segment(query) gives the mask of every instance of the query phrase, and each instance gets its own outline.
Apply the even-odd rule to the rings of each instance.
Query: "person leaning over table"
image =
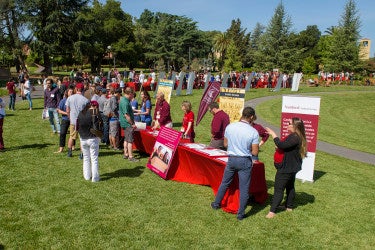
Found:
[[[251,177],[252,163],[252,155],[257,156],[259,151],[259,137],[258,133],[250,124],[254,117],[255,113],[254,109],[250,107],[245,107],[242,112],[242,116],[240,121],[230,124],[226,127],[224,135],[224,146],[227,147],[228,161],[224,171],[223,177],[216,196],[215,201],[210,204],[213,209],[219,209],[221,206],[221,202],[227,190],[233,179],[235,173],[237,172],[239,181],[239,190],[240,192],[239,207],[237,214],[237,219],[241,220],[245,218],[245,211],[249,196],[249,189]]]
[[[209,146],[212,147],[220,149],[225,149],[224,144],[224,134],[225,128],[229,125],[230,121],[229,115],[219,108],[219,104],[216,102],[214,102],[209,105],[209,112],[213,114],[213,118],[211,124],[211,140]]]
[[[284,156],[281,168],[277,170],[275,177],[274,188],[274,194],[270,210],[266,217],[267,218],[273,218],[276,213],[276,209],[280,204],[283,198],[284,193],[284,189],[286,189],[286,202],[285,206],[287,211],[292,211],[295,195],[295,179],[296,173],[300,171],[302,166],[302,159],[306,157],[307,152],[305,130],[303,121],[300,118],[294,117],[289,122],[287,129],[289,133],[287,137],[282,141],[271,128],[266,128],[267,132],[271,135],[274,140],[276,146],[284,151]]]
[[[173,126],[173,125],[170,112],[170,107],[169,103],[165,100],[164,93],[160,92],[158,92],[156,96],[156,102],[155,107],[154,118],[152,128],[154,130],[164,126],[170,128],[174,127]]]

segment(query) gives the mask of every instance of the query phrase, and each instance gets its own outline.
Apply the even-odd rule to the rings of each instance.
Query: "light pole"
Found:
[[[112,52],[112,48],[109,44],[109,46],[107,46],[107,48],[109,52],[109,59],[112,55],[113,59],[113,67],[115,68],[116,67],[115,56],[114,52]]]

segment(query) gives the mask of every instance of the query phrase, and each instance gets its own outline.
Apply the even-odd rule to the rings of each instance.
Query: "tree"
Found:
[[[251,66],[255,63],[255,54],[258,49],[260,38],[264,32],[265,28],[265,26],[264,26],[258,22],[257,22],[254,29],[253,30],[250,37],[250,48],[247,56],[248,60],[249,61],[245,64]]]
[[[32,43],[32,49],[42,57],[42,62],[45,67],[45,71],[48,73],[52,73],[51,57],[64,51],[65,52],[71,50],[73,41],[76,37],[75,21],[78,14],[82,10],[87,6],[88,0],[19,0],[15,0],[22,10],[25,15],[29,30],[30,30],[35,38]]]
[[[281,3],[276,7],[275,12],[268,25],[264,34],[259,38],[258,49],[254,52],[255,62],[254,66],[255,66],[257,70],[270,70],[274,68],[278,68],[282,71],[293,71],[298,69],[301,65],[297,64],[301,61],[300,58],[301,50],[295,47],[295,37],[291,37],[291,29],[292,25],[290,17],[286,13],[283,4]]]
[[[238,50],[233,40],[232,40],[229,45],[227,49],[227,53],[226,58],[224,62],[224,67],[223,69],[228,72],[233,70],[238,71],[240,71],[242,67],[242,64],[241,59],[239,55]]]
[[[141,15],[140,19],[136,21],[137,25],[146,30],[147,38],[144,45],[145,52],[144,53],[146,60],[154,62],[162,58],[167,65],[168,69],[178,70],[188,63],[193,58],[204,58],[211,52],[211,43],[209,38],[202,32],[197,29],[196,22],[193,22],[191,19],[184,16],[171,15],[166,13],[159,12],[155,13],[146,10]]]
[[[214,37],[213,42],[214,47],[214,51],[219,54],[218,66],[219,70],[221,70],[224,64],[224,58],[225,60],[227,50],[231,42],[231,40],[227,34],[228,33],[219,33]]]
[[[248,66],[248,60],[249,62],[248,54],[250,47],[250,33],[246,33],[246,27],[244,30],[241,26],[241,21],[238,19],[234,20],[232,20],[230,28],[226,31],[227,36],[234,42],[234,46],[237,48],[238,56],[239,56],[243,66]]]
[[[26,27],[25,20],[25,16],[23,15],[21,10],[14,0],[7,1],[5,0],[1,0],[0,3],[0,41],[2,45],[1,47],[2,51],[10,57],[14,58],[14,62],[16,67],[17,73],[21,68],[26,69],[25,62],[26,56],[24,52],[23,54],[23,49],[25,45],[30,38],[28,37],[23,37],[23,34]]]
[[[344,11],[339,21],[339,25],[334,28],[330,39],[325,42],[325,51],[319,52],[323,55],[322,60],[324,64],[326,70],[333,71],[351,71],[355,70],[360,66],[359,55],[359,48],[358,44],[360,27],[360,20],[357,9],[356,4],[354,0],[348,0],[344,8]]]
[[[106,4],[101,4],[98,0],[94,0],[92,7],[81,13],[77,20],[80,26],[78,41],[73,44],[79,56],[89,59],[88,60],[91,64],[91,71],[96,72],[100,70],[102,61],[105,55],[111,55],[115,65],[115,59],[119,62],[127,63],[131,67],[136,64],[138,56],[139,46],[135,41],[133,30],[132,18],[121,9],[121,3],[114,0],[107,0]]]

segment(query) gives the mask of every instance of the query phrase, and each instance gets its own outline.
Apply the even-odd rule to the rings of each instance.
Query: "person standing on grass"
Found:
[[[29,110],[32,110],[32,103],[31,94],[33,86],[32,85],[29,79],[29,75],[27,74],[24,75],[25,82],[23,86],[23,90],[25,98],[28,100],[29,104]]]
[[[121,97],[122,91],[121,87],[116,89],[116,90],[111,87],[110,88],[110,94],[109,99],[110,105],[109,103],[110,108],[109,129],[109,139],[110,147],[114,149],[115,150],[119,150],[120,125],[119,120],[119,101]]]
[[[132,107],[129,101],[133,98],[134,92],[133,88],[127,87],[124,91],[124,96],[120,99],[119,110],[119,115],[120,125],[121,127],[124,131],[124,153],[123,158],[128,160],[132,162],[138,162],[139,160],[134,158],[132,145],[134,141],[134,138],[133,133],[135,128],[136,128],[134,120],[134,115]]]
[[[60,121],[57,110],[60,100],[60,96],[59,89],[56,85],[54,88],[52,79],[48,78],[47,77],[46,84],[46,88],[44,91],[44,109],[48,111],[50,125],[53,133],[60,133],[61,128],[60,127]]]
[[[82,95],[82,93],[84,86],[82,83],[77,83],[75,87],[75,89],[76,93],[67,98],[66,103],[66,111],[68,115],[70,122],[69,131],[70,129],[70,136],[68,142],[68,152],[67,156],[72,158],[72,149],[75,144],[75,142],[77,138],[78,133],[76,129],[76,123],[79,112],[86,106],[89,101],[87,98]]]
[[[182,123],[182,126],[180,131],[183,132],[183,138],[185,139],[189,139],[193,144],[195,136],[194,125],[194,114],[192,110],[192,106],[190,102],[191,101],[183,101],[181,107],[182,111],[184,111],[184,115]]]
[[[271,128],[266,128],[267,132],[271,135],[274,140],[276,146],[280,149],[284,151],[284,156],[282,166],[276,171],[274,186],[274,194],[270,210],[266,217],[267,218],[273,218],[276,214],[276,210],[282,201],[284,194],[284,190],[286,190],[286,202],[285,206],[287,211],[292,211],[294,203],[295,193],[295,179],[296,173],[300,171],[302,167],[302,160],[306,157],[307,151],[304,122],[299,118],[295,117],[290,120],[287,128],[289,135],[282,141]]]
[[[72,87],[70,87],[66,90],[65,91],[64,96],[62,100],[60,101],[59,106],[57,110],[58,113],[61,114],[61,126],[60,133],[59,146],[59,150],[56,152],[54,153],[62,153],[66,143],[66,137],[69,127],[70,123],[69,119],[68,114],[66,111],[66,102],[67,98],[71,96],[73,94],[74,90],[74,88]]]
[[[99,155],[99,145],[100,139],[94,134],[90,130],[94,128],[93,123],[93,115],[98,113],[98,107],[99,105],[97,101],[92,101],[87,103],[83,109],[79,114],[77,120],[77,128],[80,138],[80,143],[83,156],[83,175],[85,180],[90,180],[93,182],[97,182],[100,180],[99,169],[99,163],[98,159]]]
[[[9,100],[9,104],[8,109],[14,111],[15,109],[16,91],[16,86],[15,82],[13,78],[12,77],[6,85],[7,91],[8,89]]]
[[[3,151],[4,151],[5,147],[4,148],[3,133],[3,124],[6,113],[5,115],[5,105],[6,105],[1,97],[0,98],[0,152]]]
[[[242,112],[242,116],[239,122],[236,122],[228,125],[225,130],[224,137],[224,146],[227,147],[228,161],[224,171],[224,174],[216,196],[215,201],[210,204],[213,209],[219,209],[221,206],[221,202],[227,190],[233,179],[235,173],[237,172],[239,181],[239,190],[240,192],[239,207],[237,214],[237,219],[241,220],[245,218],[245,210],[248,202],[249,194],[249,189],[251,177],[252,163],[252,155],[257,157],[259,150],[259,137],[258,133],[251,125],[251,123],[254,118],[255,112],[253,108],[249,107],[245,107]]]

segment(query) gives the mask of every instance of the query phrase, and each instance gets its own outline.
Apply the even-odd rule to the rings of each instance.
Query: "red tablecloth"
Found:
[[[216,195],[222,179],[226,163],[215,158],[185,146],[179,145],[172,161],[167,177],[167,179],[194,184],[207,185],[211,187]],[[254,197],[255,201],[259,203],[264,203],[268,197],[267,188],[265,177],[265,168],[263,163],[260,162],[253,164],[250,188],[250,192]],[[227,191],[221,204],[222,209],[227,212],[233,213],[237,213],[239,202],[239,196],[238,179],[236,175],[231,185]],[[156,139],[157,138],[147,131],[136,131],[134,136],[135,140],[133,145],[139,150],[146,153],[151,154]]]

